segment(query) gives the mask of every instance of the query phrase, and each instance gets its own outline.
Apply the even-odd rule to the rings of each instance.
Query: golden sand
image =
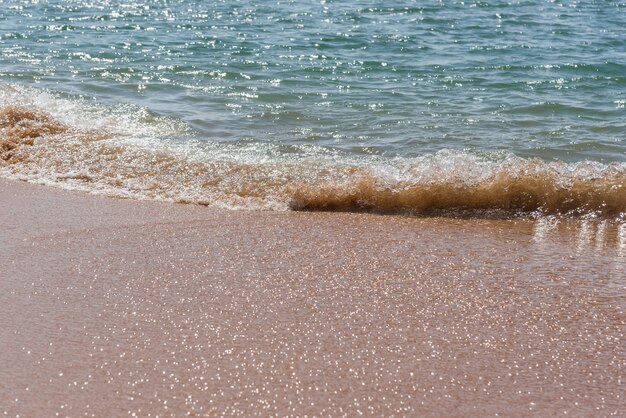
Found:
[[[538,220],[465,220],[330,213],[220,211],[198,206],[110,199],[0,179],[0,413],[10,416],[150,416],[283,415],[507,416],[610,416],[624,413],[623,371],[624,367],[626,226],[615,222],[542,218]]]

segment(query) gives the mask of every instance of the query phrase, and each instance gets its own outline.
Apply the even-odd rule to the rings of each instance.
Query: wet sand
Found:
[[[626,364],[624,345],[626,296],[626,225],[604,220],[469,220],[331,213],[221,211],[198,206],[112,199],[0,179],[0,412],[9,416],[213,416],[217,415],[378,416],[555,416],[617,416],[625,414],[623,371]]]

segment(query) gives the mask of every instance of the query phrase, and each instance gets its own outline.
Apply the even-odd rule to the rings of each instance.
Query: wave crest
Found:
[[[496,212],[514,215],[529,213],[579,215],[592,213],[606,215],[619,215],[626,210],[626,190],[624,186],[626,177],[623,170],[606,170],[605,176],[598,178],[588,178],[581,176],[570,180],[564,186],[563,179],[556,170],[550,170],[545,163],[538,161],[524,162],[520,159],[517,164],[525,164],[536,169],[527,170],[522,174],[507,171],[504,167],[490,178],[471,184],[453,182],[382,185],[373,175],[365,175],[348,185],[333,185],[317,188],[304,187],[295,189],[291,207],[297,210],[368,211],[384,213],[488,215]]]
[[[92,130],[61,121],[32,104],[12,105],[0,107],[0,175],[113,196],[174,201],[232,208],[327,211],[360,211],[433,215],[516,216],[523,214],[599,215],[624,217],[626,213],[626,164],[544,162],[538,159],[525,159],[511,155],[497,159],[450,151],[409,159],[359,158],[325,152],[313,153],[271,152],[261,149],[244,149],[206,141],[177,142],[168,137],[148,137],[120,131],[114,120],[105,121],[116,127],[116,131],[106,130],[104,121],[96,121]]]

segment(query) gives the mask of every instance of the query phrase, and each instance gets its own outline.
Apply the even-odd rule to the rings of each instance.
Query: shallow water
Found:
[[[619,2],[577,1],[471,2],[386,2],[384,6],[365,1],[304,3],[291,2],[104,2],[20,2],[0,1],[0,105],[5,116],[14,105],[67,126],[66,135],[41,134],[20,145],[8,168],[0,169],[5,176],[117,196],[185,201],[233,208],[359,210],[386,212],[490,211],[619,215],[624,212],[626,66],[624,66],[626,5]],[[15,126],[5,123],[0,138],[4,143]],[[484,196],[475,201],[466,194]]]
[[[165,200],[229,208],[289,210],[364,211],[391,213],[492,217],[552,215],[599,216],[607,218],[622,218],[626,210],[626,163],[613,162],[609,164],[587,161],[572,163],[526,159],[513,155],[478,155],[464,152],[442,151],[432,155],[410,158],[365,157],[318,148],[301,147],[290,149],[280,145],[244,144],[232,145],[203,141],[191,136],[176,140],[171,137],[171,132],[185,132],[187,126],[178,121],[142,115],[142,109],[114,109],[56,96],[37,90],[6,86],[0,92],[0,134],[0,173],[10,177],[119,197]]]
[[[299,145],[317,145],[359,154],[416,156],[447,149],[479,151],[506,150],[525,157],[559,158],[565,160],[624,161],[625,96],[626,4],[619,2],[591,1],[556,2],[539,0],[507,2],[449,1],[390,1],[383,6],[370,1],[328,2],[185,1],[128,2],[110,1],[72,2],[20,2],[3,0],[1,4],[0,79],[98,99],[105,104],[134,103],[162,115],[184,120],[205,140],[230,142],[247,141]]]

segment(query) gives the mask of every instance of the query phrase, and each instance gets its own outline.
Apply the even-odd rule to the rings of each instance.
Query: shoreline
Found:
[[[484,217],[549,215],[613,218],[624,218],[626,207],[626,163],[616,161],[601,163],[585,160],[573,163],[520,157],[511,153],[499,155],[447,150],[415,157],[399,158],[368,157],[346,154],[331,157],[321,150],[285,152],[276,144],[258,148],[233,148],[226,143],[204,141],[197,138],[178,149],[175,140],[168,146],[167,134],[159,124],[143,124],[141,129],[128,127],[126,134],[112,132],[109,120],[67,120],[73,113],[52,114],[47,107],[29,103],[29,94],[14,89],[7,106],[0,86],[0,175],[116,197],[162,200],[232,209],[361,212],[410,216],[414,214]],[[154,143],[146,143],[145,131],[138,137],[132,135],[146,129]]]
[[[0,178],[0,342],[0,412],[9,415],[167,415],[276,414],[457,416],[505,414],[518,416],[567,414],[611,416],[623,408],[621,369],[626,366],[623,350],[625,295],[626,230],[624,225],[601,220],[516,219],[506,220],[425,218],[346,213],[233,211],[161,202],[113,199]]]

